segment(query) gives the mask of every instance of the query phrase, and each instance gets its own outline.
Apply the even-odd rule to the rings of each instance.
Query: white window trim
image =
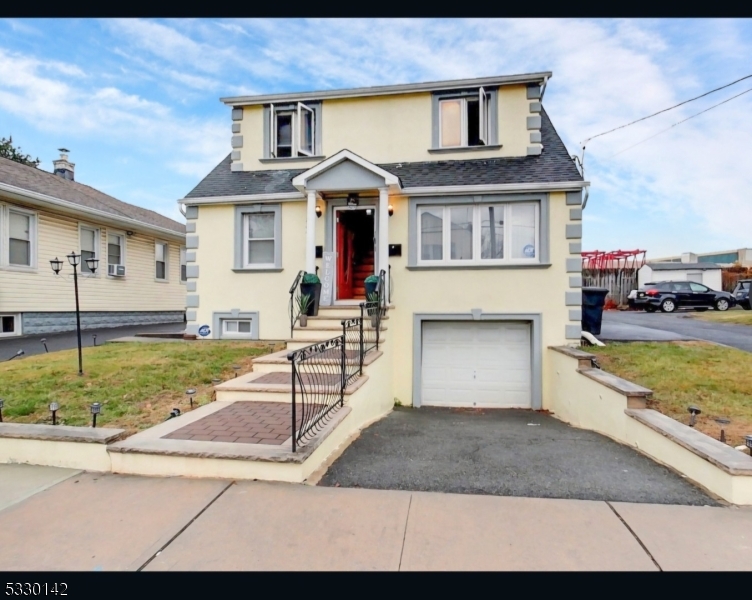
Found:
[[[269,116],[269,154],[270,158],[277,160],[287,160],[297,158],[304,158],[316,156],[317,141],[316,138],[316,110],[310,106],[301,102],[297,102],[295,106],[275,107],[274,103],[269,106],[270,111]],[[277,156],[277,117],[280,115],[291,115],[291,155],[283,157]],[[309,152],[302,149],[301,139],[302,111],[308,111],[312,116],[312,150]]]
[[[540,218],[540,201],[506,203],[502,202],[485,202],[471,205],[473,209],[473,237],[472,241],[473,253],[473,259],[451,259],[451,223],[450,212],[451,208],[467,208],[469,204],[422,205],[418,207],[416,223],[417,229],[417,266],[442,266],[449,267],[466,266],[527,265],[540,264],[541,247],[540,242],[541,227]],[[530,259],[520,258],[511,258],[512,241],[511,236],[511,216],[512,206],[534,205],[535,209],[535,242],[536,256]],[[481,208],[490,205],[504,207],[504,242],[503,253],[506,258],[498,259],[481,259]],[[422,259],[422,237],[421,216],[423,212],[429,210],[442,212],[442,260],[430,260]]]
[[[0,318],[9,316],[14,318],[14,332],[5,333],[0,330],[0,338],[16,337],[22,335],[22,324],[21,315],[17,313],[0,313]]]
[[[179,280],[182,285],[184,285],[187,283],[187,246],[179,246],[179,267],[180,271],[179,276]],[[186,267],[186,278],[183,280],[182,272],[182,268],[184,264]]]
[[[106,233],[105,241],[106,251],[104,258],[105,264],[104,271],[108,279],[115,280],[121,280],[127,278],[128,274],[127,266],[125,276],[119,277],[111,276],[108,274],[109,256],[109,234],[120,236],[122,241],[121,246],[121,259],[120,266],[126,266],[127,252],[127,234],[123,231],[112,229],[107,229],[105,233]]]
[[[252,339],[253,329],[254,324],[253,319],[247,318],[221,318],[221,332],[220,334],[222,339]],[[231,332],[227,331],[226,326],[228,322],[248,322],[250,326],[250,332]]]
[[[277,212],[272,210],[263,210],[263,206],[259,211],[251,213],[243,213],[242,234],[241,242],[242,244],[242,268],[247,269],[259,269],[276,268],[276,264],[274,260],[270,263],[249,263],[249,241],[268,241],[270,240],[274,242],[274,247],[273,256],[277,257],[277,244],[282,242],[278,238],[277,217]],[[250,238],[249,225],[250,218],[260,214],[270,214],[274,216],[274,236],[271,238]]]
[[[0,204],[0,267],[7,270],[27,272],[36,272],[38,269],[38,212],[12,205],[6,205]],[[9,263],[10,217],[11,212],[27,215],[30,219],[30,265],[17,265]]]
[[[479,105],[479,138],[484,144],[469,146],[468,139],[467,104],[469,99],[475,99],[476,95],[465,96],[447,97],[443,97],[438,100],[439,108],[438,117],[439,149],[464,148],[481,148],[489,145],[490,135],[490,95],[483,87],[479,88],[477,97]],[[443,132],[441,116],[442,105],[447,102],[455,102],[460,100],[461,106],[461,121],[460,125],[461,129],[461,141],[460,145],[449,146],[443,144],[442,130]]]
[[[82,232],[86,230],[94,232],[94,240],[95,254],[94,258],[99,259],[98,267],[95,273],[88,272],[83,270],[83,266],[85,262],[82,256],[80,270],[82,275],[88,278],[95,278],[99,277],[102,271],[101,248],[101,231],[99,227],[79,222],[79,254],[82,254]]]
[[[170,250],[170,246],[169,242],[162,240],[157,239],[154,243],[154,261],[153,265],[154,269],[154,281],[162,283],[168,283],[170,279],[169,276],[170,265],[169,254]],[[157,244],[163,244],[166,248],[164,253],[165,271],[165,278],[163,279],[156,277],[156,263],[158,262],[156,259],[156,248]]]

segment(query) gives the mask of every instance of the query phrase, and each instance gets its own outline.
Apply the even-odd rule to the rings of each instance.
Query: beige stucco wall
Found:
[[[79,278],[80,307],[82,311],[181,311],[185,309],[185,284],[180,284],[180,247],[184,242],[162,239],[169,244],[168,283],[155,280],[155,237],[139,232],[128,238],[124,230],[111,230],[124,236],[126,277],[114,278],[106,276],[107,236],[108,227],[91,220],[79,220],[45,211],[35,210],[37,217],[36,267],[30,270],[10,267],[0,267],[0,313],[75,311],[72,276],[72,268],[65,257],[73,250],[80,252],[79,224],[99,229],[99,269],[95,277],[88,274]],[[62,273],[55,277],[48,261],[56,257],[64,262]],[[32,210],[18,203],[8,204]]]
[[[544,268],[459,269],[422,271],[410,271],[406,268],[408,257],[408,200],[404,197],[389,197],[395,212],[389,219],[389,244],[402,244],[402,257],[390,257],[393,286],[392,303],[396,306],[390,313],[385,336],[393,346],[394,366],[393,396],[406,405],[412,404],[413,318],[414,313],[460,313],[469,316],[471,309],[480,308],[484,313],[523,314],[541,314],[541,347],[564,344],[569,311],[563,300],[571,273],[566,273],[566,258],[570,256],[564,228],[570,216],[564,193],[551,193],[549,201],[549,251],[552,265]],[[288,310],[289,288],[297,272],[305,266],[306,202],[283,202],[282,206],[282,271],[266,273],[236,273],[232,271],[234,256],[234,207],[229,205],[200,206],[197,222],[199,245],[196,256],[200,271],[196,286],[200,304],[196,311],[196,325],[213,325],[212,312],[238,311],[259,313],[259,338],[269,340],[289,339],[290,335]],[[542,385],[543,407],[548,408],[548,394],[551,371],[548,354],[544,352],[542,358]],[[323,215],[316,223],[316,245],[324,245],[325,237]]]
[[[377,164],[410,161],[451,160],[517,156],[524,156],[530,144],[526,118],[532,115],[525,85],[500,86],[498,94],[498,141],[501,149],[433,154],[428,152],[432,144],[432,122],[431,93],[422,93],[326,100],[322,102],[322,155],[330,156],[345,148]],[[259,159],[263,157],[263,106],[249,106],[243,108],[243,119],[239,122],[244,145],[240,149],[243,170],[302,169],[314,166],[320,159],[309,161],[285,161],[261,163]]]
[[[82,469],[90,471],[107,472],[111,471],[111,462],[105,444],[80,442],[69,442],[32,439],[0,438],[0,464],[25,464]]]
[[[627,407],[627,397],[577,372],[578,360],[548,348],[545,353],[548,357],[550,372],[548,395],[549,407],[554,416],[574,426],[599,432],[621,443],[637,448],[658,462],[672,468],[716,495],[731,503],[742,505],[752,505],[752,477],[732,475],[652,429],[630,417],[624,412]]]

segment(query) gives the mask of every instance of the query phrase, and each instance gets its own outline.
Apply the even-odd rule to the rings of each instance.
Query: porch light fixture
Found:
[[[190,388],[184,393],[189,396],[189,400],[191,409],[193,409],[193,406],[194,402],[193,397],[196,393],[196,389],[194,388]]]
[[[90,405],[90,411],[92,415],[92,427],[94,428],[96,427],[96,423],[97,415],[101,413],[101,404],[97,402]]]
[[[56,413],[59,408],[59,403],[55,402],[51,402],[49,406],[49,410],[51,411],[52,415],[52,424],[55,425],[57,424],[56,419]]]
[[[701,414],[702,411],[697,407],[691,404],[688,408],[688,412],[689,412],[691,416],[690,417],[689,426],[693,428],[696,423],[696,416],[700,414]]]
[[[319,218],[322,216],[322,208],[317,204],[315,208],[315,212],[318,219]]]
[[[0,423],[4,422],[3,421],[2,414],[2,409],[4,406],[4,400],[2,399],[0,399]],[[747,436],[748,438],[752,438],[752,436]]]
[[[59,260],[57,257],[54,259],[50,260],[51,267],[55,274],[59,274],[62,269],[63,261]]]
[[[347,205],[350,206],[358,206],[359,204],[359,195],[356,193],[350,193],[347,197]]]
[[[391,217],[393,215],[394,211],[393,207],[390,203],[388,206],[388,215]]]

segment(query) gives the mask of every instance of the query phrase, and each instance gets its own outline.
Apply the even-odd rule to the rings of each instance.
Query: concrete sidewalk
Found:
[[[151,571],[270,570],[752,570],[752,509],[680,506],[418,492],[313,487],[304,485],[103,475],[16,465],[0,465],[0,490],[17,489],[0,504],[0,563],[5,571],[48,570],[146,570]]]

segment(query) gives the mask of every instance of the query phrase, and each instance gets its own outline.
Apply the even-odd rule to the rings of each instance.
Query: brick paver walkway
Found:
[[[247,401],[235,403],[184,427],[162,437],[168,439],[247,443],[252,444],[281,445],[291,437],[291,404],[286,402],[254,402]],[[296,419],[299,427],[301,419],[299,414]]]

